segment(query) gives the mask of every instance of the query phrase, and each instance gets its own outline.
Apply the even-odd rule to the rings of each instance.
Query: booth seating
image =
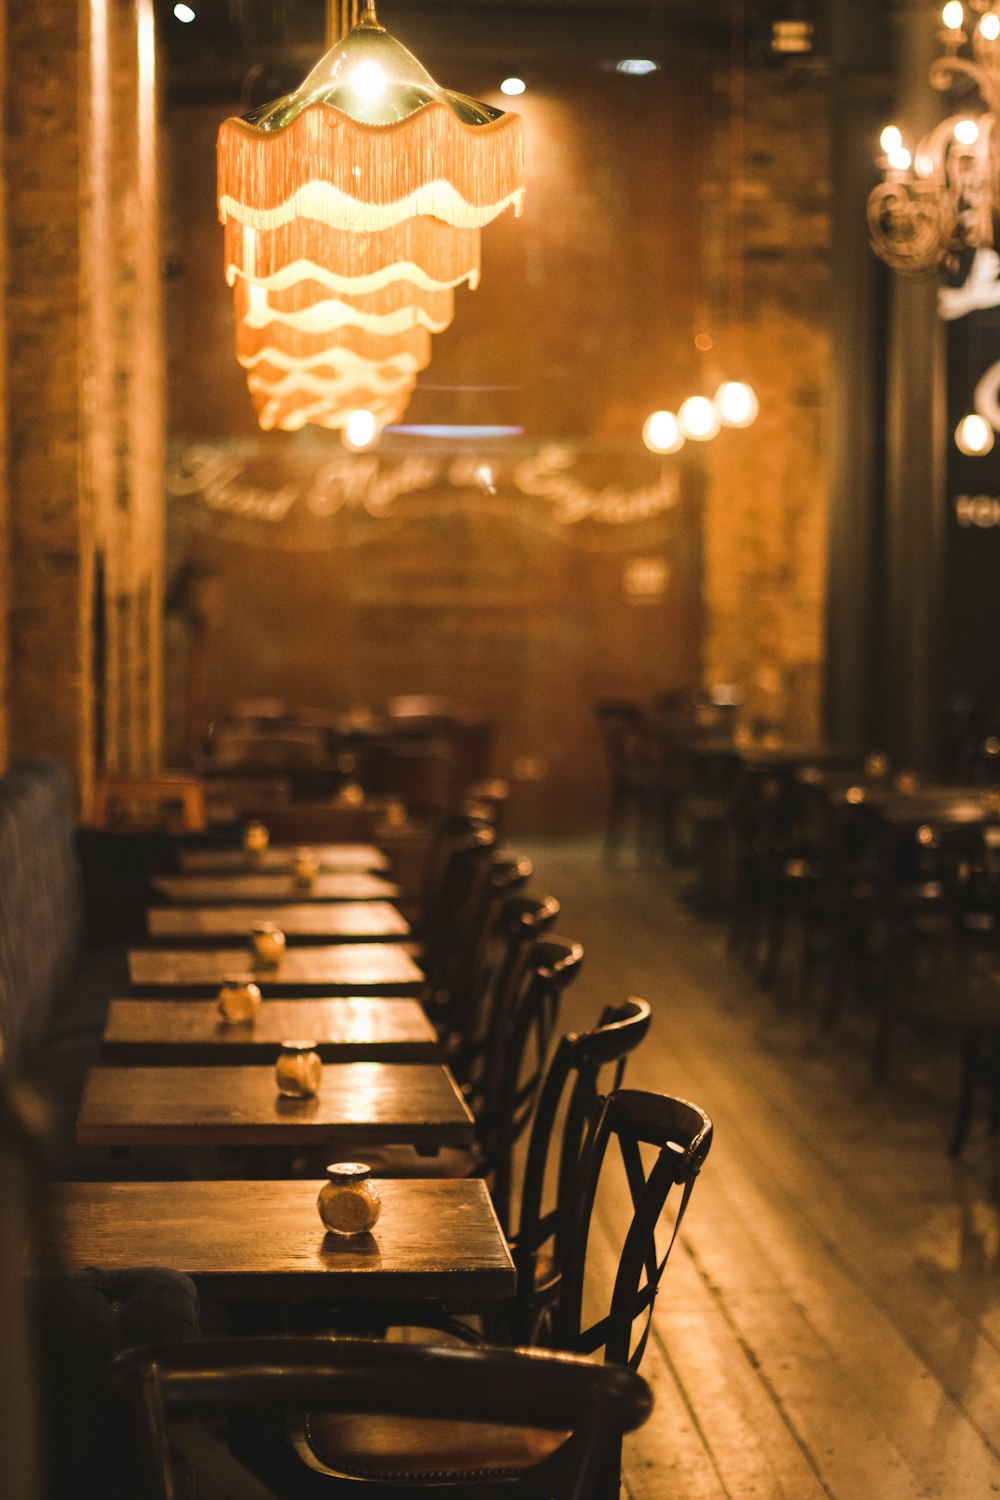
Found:
[[[51,1104],[57,1171],[82,1167],[73,1147],[75,1114],[87,1067],[96,1060],[109,996],[127,983],[124,945],[110,943],[89,947],[85,929],[83,889],[76,843],[75,810],[69,776],[59,764],[42,760],[20,763],[0,778],[0,1040],[7,1067],[16,1075],[34,1083]]]

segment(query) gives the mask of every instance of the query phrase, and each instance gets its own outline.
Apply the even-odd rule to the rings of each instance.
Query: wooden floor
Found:
[[[719,1497],[858,1500],[977,1499],[1000,1493],[1000,1225],[995,1144],[978,1121],[960,1166],[945,1156],[955,1059],[924,1041],[903,1043],[892,1084],[876,1093],[867,1081],[864,1019],[851,1022],[834,1038],[818,1036],[813,1016],[782,1013],[724,953],[722,923],[692,915],[678,898],[679,881],[667,871],[603,870],[595,843],[534,846],[536,886],[558,896],[564,908],[558,931],[585,944],[585,971],[567,998],[563,1019],[570,1025],[590,1025],[601,1005],[632,992],[652,1002],[655,1028],[629,1073],[629,1083],[687,1096],[712,1115],[717,1133],[660,1294],[643,1372],[655,1387],[657,1407],[649,1425],[626,1445],[625,1491],[632,1500],[715,1500]],[[614,1214],[605,1214],[608,1267]]]

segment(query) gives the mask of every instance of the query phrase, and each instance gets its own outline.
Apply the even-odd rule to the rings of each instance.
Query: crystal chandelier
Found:
[[[994,135],[996,111],[1000,100],[1000,0],[968,0],[974,23],[967,32],[962,0],[949,0],[942,9],[941,53],[930,70],[930,83],[943,93],[963,81],[974,84],[987,108],[981,112],[972,110],[945,118],[921,139],[911,154],[898,127],[888,125],[881,135],[883,180],[869,195],[867,216],[873,250],[894,270],[908,276],[929,275],[940,269],[956,270],[961,251],[993,249],[994,243],[994,189],[998,173]]]

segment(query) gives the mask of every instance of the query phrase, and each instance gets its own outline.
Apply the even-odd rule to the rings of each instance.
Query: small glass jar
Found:
[[[260,821],[250,821],[245,826],[243,832],[243,848],[253,857],[260,858],[268,848],[270,840],[269,829]]]
[[[865,776],[871,779],[885,779],[890,773],[890,761],[888,755],[880,750],[872,750],[865,757],[864,766]]]
[[[218,991],[217,1002],[219,1013],[228,1024],[244,1024],[255,1020],[261,1004],[261,991],[249,976],[228,976]]]
[[[284,955],[286,948],[286,934],[274,923],[262,923],[252,927],[250,933],[251,950],[256,966],[262,968],[276,968]]]
[[[387,826],[394,829],[406,827],[408,820],[406,805],[400,798],[390,797],[386,800],[384,818]]]
[[[276,1078],[279,1094],[292,1098],[308,1098],[316,1095],[319,1089],[322,1075],[322,1061],[313,1040],[287,1040],[282,1042],[276,1065]]]
[[[380,1215],[381,1201],[377,1186],[370,1178],[371,1168],[367,1164],[348,1162],[329,1164],[326,1169],[328,1179],[321,1189],[318,1198],[318,1208],[321,1220],[330,1233],[344,1237],[363,1234],[371,1230]]]
[[[294,879],[296,884],[303,887],[311,887],[315,882],[319,869],[319,860],[315,852],[308,848],[299,848],[296,854],[293,869]]]
[[[365,803],[365,793],[363,788],[359,783],[352,780],[347,780],[341,785],[336,794],[335,803],[338,807],[361,808]]]

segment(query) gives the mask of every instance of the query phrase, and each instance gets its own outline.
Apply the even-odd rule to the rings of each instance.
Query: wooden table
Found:
[[[78,1270],[93,1266],[109,1271],[144,1265],[169,1266],[194,1278],[203,1292],[238,1299],[419,1299],[474,1304],[513,1296],[515,1279],[512,1261],[484,1183],[478,1179],[381,1180],[382,1212],[371,1234],[343,1241],[325,1233],[316,1211],[318,1181],[202,1181],[57,1184],[53,1214],[42,1215],[30,1265],[36,1275]]]
[[[155,876],[152,880],[153,887],[171,902],[202,904],[250,904],[263,902],[362,901],[392,901],[401,893],[398,886],[380,875],[359,871],[320,873],[310,887],[299,886],[291,874],[188,874]]]
[[[311,1038],[325,1062],[433,1062],[440,1058],[440,1043],[420,1004],[414,999],[342,997],[264,1001],[253,1024],[233,1025],[223,1022],[214,999],[112,999],[103,1036],[102,1052],[109,1060],[150,1065],[208,1063],[245,1064],[273,1062],[282,1041],[292,1038]]]
[[[298,904],[151,907],[146,911],[150,935],[157,937],[177,937],[189,939],[247,936],[254,925],[273,922],[282,929],[290,941],[326,938],[340,942],[373,941],[396,941],[410,936],[410,925],[396,907],[387,902],[316,902]]]
[[[273,1066],[97,1067],[88,1072],[77,1122],[77,1138],[80,1145],[301,1146],[335,1141],[338,1150],[361,1150],[365,1144],[400,1143],[429,1148],[472,1143],[473,1119],[450,1072],[441,1064],[358,1063],[325,1065],[318,1096],[303,1100],[282,1098],[277,1091]]]
[[[369,844],[326,843],[297,845],[271,845],[265,850],[256,854],[239,847],[203,848],[179,848],[177,857],[182,870],[191,873],[292,873],[300,849],[307,848],[316,858],[322,871],[349,871],[374,872],[388,870],[389,862],[387,856],[375,846]]]
[[[355,944],[288,948],[275,967],[256,966],[249,946],[181,949],[131,949],[128,954],[129,978],[136,989],[147,993],[192,990],[204,992],[220,986],[227,976],[240,973],[251,974],[264,993],[315,992],[352,995],[375,994],[420,995],[426,979],[423,973],[405,949],[395,944]]]

